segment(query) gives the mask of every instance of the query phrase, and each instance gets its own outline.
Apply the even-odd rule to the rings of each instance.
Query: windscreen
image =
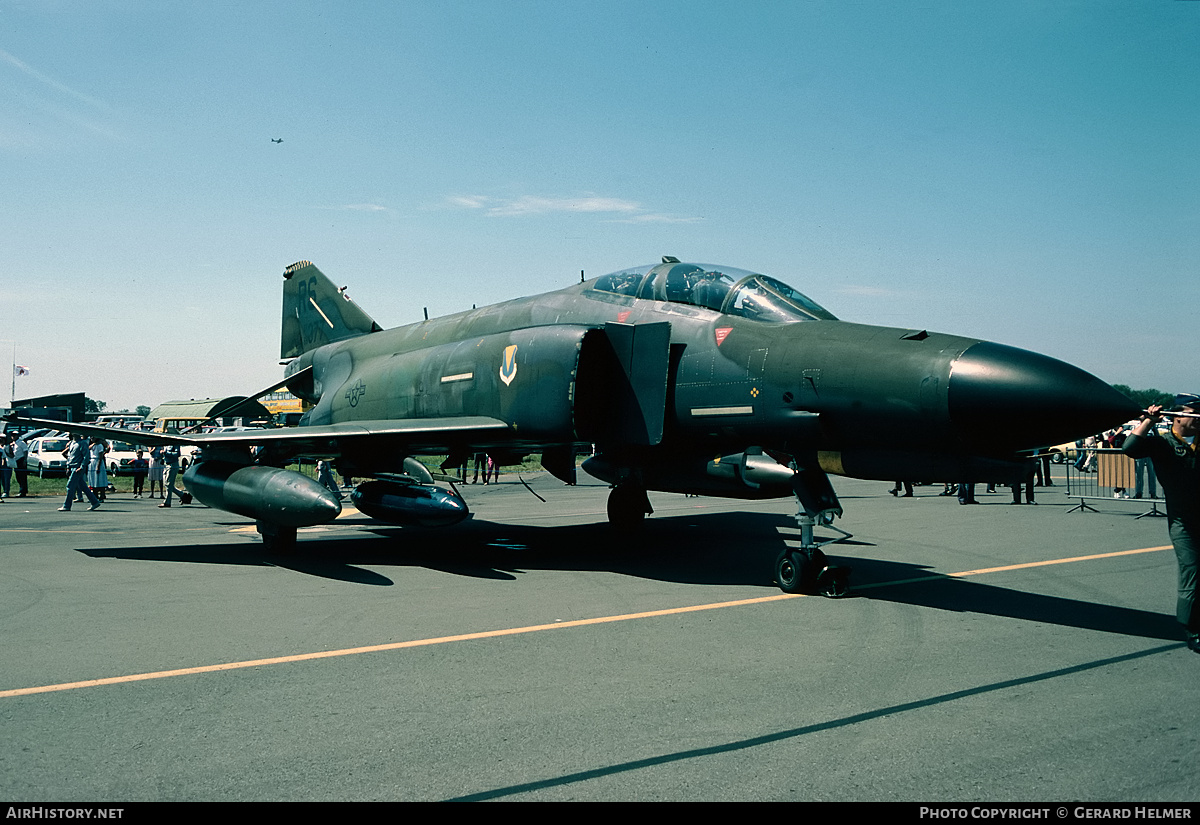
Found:
[[[701,264],[672,262],[659,265],[631,268],[598,278],[593,285],[594,290],[632,297],[690,305],[764,322],[779,323],[809,320],[837,320],[834,315],[806,296],[783,282],[771,277],[735,268]]]

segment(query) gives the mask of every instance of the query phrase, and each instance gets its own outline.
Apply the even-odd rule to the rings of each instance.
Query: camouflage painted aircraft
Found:
[[[1092,375],[1050,357],[972,338],[843,322],[797,290],[765,274],[663,258],[663,263],[624,270],[549,293],[385,330],[308,261],[285,269],[281,347],[285,378],[253,398],[284,386],[313,405],[297,428],[146,438],[145,442],[198,444],[204,456],[184,474],[184,484],[204,504],[254,518],[265,543],[282,551],[294,543],[297,528],[332,521],[342,510],[338,497],[305,475],[283,468],[297,456],[330,458],[343,475],[366,479],[351,495],[361,513],[397,524],[455,524],[469,513],[455,490],[441,486],[415,455],[447,455],[447,468],[483,451],[504,464],[539,451],[546,470],[573,484],[577,455],[590,454],[582,469],[612,485],[607,512],[615,528],[634,529],[651,510],[647,490],[747,498],[797,497],[802,546],[780,553],[773,576],[783,591],[845,592],[845,571],[827,565],[813,528],[829,527],[843,512],[827,474],[879,480],[1006,481],[1023,474],[1029,450],[1101,431],[1139,413],[1132,401]]]

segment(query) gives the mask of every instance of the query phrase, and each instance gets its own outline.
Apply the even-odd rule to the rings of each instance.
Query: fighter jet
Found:
[[[828,474],[878,480],[1003,481],[1020,475],[1029,450],[1100,431],[1137,414],[1137,405],[1100,379],[1053,358],[983,340],[914,329],[871,326],[842,321],[800,291],[766,274],[664,257],[660,264],[629,268],[556,291],[385,330],[307,260],[284,269],[281,350],[285,377],[259,396],[283,386],[312,405],[296,428],[142,439],[201,446],[203,457],[186,471],[183,484],[206,505],[254,518],[264,543],[283,552],[294,544],[297,528],[331,521],[342,511],[338,496],[286,465],[298,456],[331,458],[340,474],[365,479],[350,496],[360,512],[388,522],[429,526],[456,524],[470,513],[454,487],[443,486],[416,456],[444,455],[449,468],[482,451],[507,464],[538,451],[546,471],[573,484],[579,455],[585,472],[611,484],[607,513],[614,530],[634,530],[652,510],[647,490],[746,498],[796,497],[801,541],[776,559],[774,580],[786,593],[812,589],[835,596],[846,591],[846,571],[827,562],[816,529],[830,528],[843,511]]]
[[[282,138],[278,139],[271,139],[271,142],[278,144],[282,144],[283,140]]]

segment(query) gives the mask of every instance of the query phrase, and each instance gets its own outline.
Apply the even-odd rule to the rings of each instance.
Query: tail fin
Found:
[[[344,288],[339,289],[309,261],[300,261],[287,267],[284,272],[283,310],[281,340],[281,358],[294,358],[323,345],[378,331],[383,329],[344,293]]]

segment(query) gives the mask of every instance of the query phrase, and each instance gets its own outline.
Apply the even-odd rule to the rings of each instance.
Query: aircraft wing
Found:
[[[332,455],[341,452],[340,446],[343,442],[373,439],[386,439],[402,443],[414,451],[443,448],[447,441],[466,441],[489,440],[511,430],[510,426],[501,420],[484,416],[461,416],[440,418],[365,420],[328,425],[225,432],[188,437],[198,446],[276,446],[293,455]]]
[[[170,434],[105,427],[97,425],[47,420],[10,415],[5,420],[18,421],[63,431],[152,446],[276,446],[293,455],[334,455],[341,452],[340,442],[377,438],[389,439],[401,442],[415,450],[440,447],[450,440],[474,441],[498,436],[510,430],[509,425],[498,419],[483,416],[359,421],[320,426],[307,426],[188,435]]]
[[[194,437],[102,426],[98,425],[34,418],[10,414],[3,417],[5,421],[25,423],[58,431],[98,436],[106,439],[139,444],[145,446],[168,446],[172,445],[185,446],[198,444]]]

